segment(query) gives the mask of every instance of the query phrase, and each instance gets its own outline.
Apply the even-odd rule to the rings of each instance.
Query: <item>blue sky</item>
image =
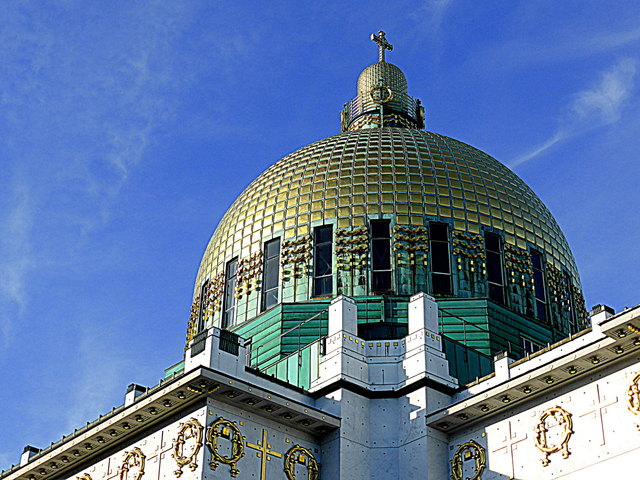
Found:
[[[357,74],[378,57],[368,35],[383,28],[395,49],[386,58],[401,67],[408,78],[410,94],[421,99],[427,110],[427,129],[471,143],[512,167],[547,204],[568,238],[579,267],[588,306],[605,302],[618,310],[639,303],[640,227],[638,220],[640,157],[640,7],[636,1],[586,2],[579,0],[523,2],[429,1],[348,2],[78,1],[4,1],[0,13],[0,306],[0,368],[5,378],[0,403],[0,469],[17,462],[24,445],[46,446],[122,402],[127,384],[156,385],[164,368],[180,360],[195,274],[207,241],[227,207],[253,178],[276,160],[299,147],[338,132],[341,105],[354,96]]]

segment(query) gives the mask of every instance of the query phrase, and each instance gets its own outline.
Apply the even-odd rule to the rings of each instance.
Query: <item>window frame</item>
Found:
[[[223,306],[221,322],[221,328],[226,329],[234,325],[237,317],[236,313],[237,305],[237,298],[236,296],[237,284],[238,258],[237,256],[227,262],[225,266],[225,274],[223,298]],[[233,275],[229,274],[231,265],[235,266]],[[231,310],[231,318],[229,321],[229,313]],[[229,299],[231,299],[231,305],[229,305]]]
[[[428,223],[429,231],[429,246],[431,278],[431,288],[433,295],[444,296],[453,296],[453,277],[451,251],[451,229],[449,224],[444,222],[437,222],[433,221]],[[446,258],[448,266],[448,272],[444,271],[436,271],[435,268],[434,254],[436,245],[444,245],[446,246]],[[435,240],[432,231],[432,227],[445,227],[446,229],[445,240],[439,238]],[[436,278],[446,278],[447,291],[440,291],[436,292],[436,282]],[[440,281],[437,284],[440,285]]]
[[[313,266],[312,297],[320,297],[330,295],[332,295],[334,290],[333,285],[333,225],[330,224],[326,225],[321,225],[314,228],[313,237]],[[320,265],[320,251],[328,246],[329,254],[327,263],[329,267],[329,272],[321,275],[318,274],[318,270]],[[318,243],[318,234],[323,230],[329,230],[329,235],[328,240]],[[329,291],[321,290],[320,291],[321,285],[325,287],[328,282],[330,287]],[[325,280],[329,278],[329,282]]]
[[[506,293],[504,265],[504,242],[502,238],[499,234],[488,231],[484,231],[484,235],[487,279],[487,297],[492,300],[502,305],[507,306],[507,298]],[[498,268],[500,275],[500,283],[490,280],[490,254],[496,254],[498,261]],[[498,250],[490,250],[488,244],[487,239],[488,235],[496,238],[498,242]],[[501,299],[495,298],[492,295],[492,286],[499,287],[501,294]]]
[[[391,249],[391,221],[388,219],[374,219],[370,220],[371,244],[371,288],[373,293],[382,294],[391,293],[394,291],[393,272]],[[383,242],[387,243],[385,244],[383,254],[388,258],[388,268],[376,268],[376,245]],[[384,276],[388,277],[388,289],[376,289],[376,278]],[[375,236],[374,224],[378,225],[382,224],[386,224],[387,228],[387,236]]]
[[[534,296],[533,294],[535,308],[534,309],[534,315],[537,319],[546,323],[549,323],[549,314],[546,287],[547,284],[544,266],[544,258],[543,253],[535,249],[530,249],[531,262],[533,274],[532,274],[534,290]],[[540,274],[540,285],[538,285],[536,274],[537,270]],[[534,257],[537,256],[539,260],[539,269],[536,265]],[[540,307],[544,313],[544,318],[541,317],[540,312]],[[542,298],[538,297],[541,292]]]
[[[280,302],[280,261],[282,244],[281,246],[281,237],[277,237],[263,243],[263,264],[262,287],[260,307],[261,313],[279,304]],[[275,268],[276,284],[274,287],[267,289],[267,277],[271,268],[269,267],[275,263]],[[278,247],[277,254],[270,257],[268,255],[269,246],[275,242],[277,242]],[[276,294],[275,303],[268,305],[268,297],[269,293],[275,290]]]

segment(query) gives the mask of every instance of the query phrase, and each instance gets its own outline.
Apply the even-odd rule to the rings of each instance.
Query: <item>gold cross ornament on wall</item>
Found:
[[[267,461],[270,461],[272,456],[278,458],[282,458],[282,454],[277,452],[273,450],[271,445],[267,443],[268,433],[266,429],[263,429],[262,434],[262,440],[257,442],[257,445],[249,442],[247,442],[246,446],[252,449],[257,450],[257,454],[258,458],[261,458],[261,469],[260,480],[266,480],[266,473]]]

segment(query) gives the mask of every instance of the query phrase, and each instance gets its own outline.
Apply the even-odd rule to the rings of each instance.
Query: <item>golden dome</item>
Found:
[[[378,62],[369,66],[362,71],[358,79],[357,86],[357,91],[358,95],[365,95],[375,88],[379,86],[381,81],[384,86],[388,87],[395,93],[408,94],[408,89],[406,77],[399,67],[387,62]]]
[[[318,141],[293,152],[277,162],[250,184],[227,211],[214,233],[206,249],[197,276],[195,297],[203,282],[224,272],[225,263],[234,257],[247,258],[261,251],[265,241],[281,236],[284,242],[310,235],[314,226],[330,224],[339,229],[351,229],[366,226],[370,219],[388,218],[397,226],[425,226],[431,220],[448,222],[453,230],[473,235],[487,229],[504,234],[505,245],[526,251],[530,247],[542,252],[549,266],[569,273],[576,287],[580,288],[578,273],[569,245],[553,216],[531,189],[513,172],[489,155],[467,144],[439,134],[411,129],[387,127],[346,132]]]

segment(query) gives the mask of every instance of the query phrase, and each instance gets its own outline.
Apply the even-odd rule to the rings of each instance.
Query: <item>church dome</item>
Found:
[[[422,290],[439,298],[489,299],[524,318],[537,319],[560,330],[562,335],[575,331],[586,317],[578,272],[571,250],[558,224],[541,200],[514,172],[489,155],[461,141],[417,128],[423,120],[420,102],[408,96],[406,78],[399,68],[384,61],[382,53],[380,61],[364,69],[358,80],[357,95],[342,111],[343,133],[307,145],[277,161],[246,188],[224,215],[206,248],[196,280],[192,318],[203,318],[211,325],[229,327],[255,318],[275,303],[308,302],[342,294],[350,296],[386,295],[409,296]],[[224,321],[226,305],[232,305],[233,321]],[[264,292],[273,290],[270,304]],[[370,93],[384,89],[380,97]],[[392,100],[382,101],[386,91]]]
[[[555,268],[568,270],[577,284],[578,274],[574,259],[564,235],[550,212],[532,190],[513,172],[491,156],[463,142],[431,132],[386,127],[344,133],[315,142],[292,153],[277,162],[251,183],[226,212],[207,246],[198,275],[197,285],[223,271],[225,262],[236,256],[243,258],[260,251],[265,241],[280,235],[285,240],[296,240],[310,234],[314,226],[332,223],[337,229],[351,229],[366,226],[369,219],[388,218],[397,226],[423,227],[428,220],[440,220],[450,223],[454,230],[476,235],[484,228],[503,232],[506,244],[522,249],[530,245],[544,253]]]

